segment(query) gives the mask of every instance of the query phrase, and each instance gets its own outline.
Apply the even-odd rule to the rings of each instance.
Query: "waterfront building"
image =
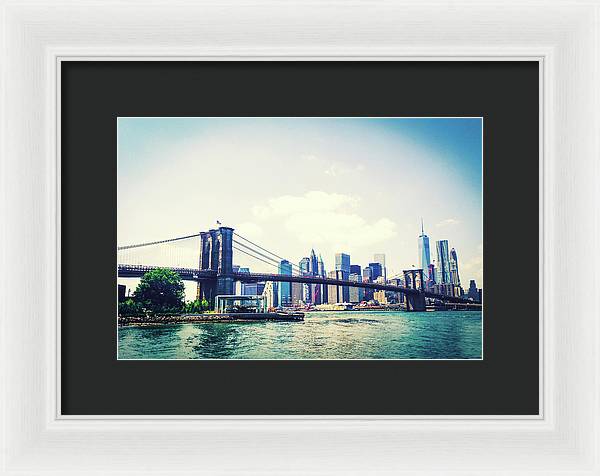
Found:
[[[470,281],[469,289],[467,294],[467,298],[476,301],[480,301],[480,294],[478,289],[476,285],[476,281],[472,278]]]
[[[314,276],[318,276],[319,274],[319,269],[317,257],[315,252],[312,248],[311,251],[309,261],[309,271],[310,275]]]
[[[303,283],[290,283],[291,285],[291,294],[292,304],[296,306],[304,302],[303,295]]]
[[[436,240],[437,259],[436,282],[439,284],[447,284],[451,283],[450,276],[450,266],[449,259],[448,240]]]
[[[428,280],[426,281],[427,285],[428,288],[432,288],[436,283],[435,270],[435,266],[433,263],[428,265]]]
[[[248,296],[252,296],[261,295],[263,292],[265,286],[265,282],[257,282],[255,283],[243,283],[244,285],[242,289],[242,291],[243,291],[241,295]]]
[[[435,281],[434,277],[430,275],[430,267],[431,263],[429,238],[424,232],[424,226],[422,220],[422,228],[421,235],[419,235],[418,240],[419,265],[422,270],[423,268],[424,278],[425,282],[429,282],[433,283]]]
[[[265,283],[262,295],[265,300],[265,305],[267,309],[274,308],[278,307],[278,283],[276,282],[269,281]]]
[[[283,307],[290,306],[292,302],[291,283],[287,282],[280,282],[278,288],[279,286],[279,306]],[[278,267],[278,274],[287,275],[292,275],[292,264],[287,260],[281,260]]]
[[[387,283],[387,275],[385,259],[385,254],[381,253],[377,253],[379,254],[374,254],[374,259],[373,261],[380,264],[382,271],[382,275]]]
[[[379,303],[380,305],[384,305],[388,304],[388,303],[385,290],[375,290],[373,294],[373,299]]]
[[[312,303],[312,289],[310,284],[302,284],[302,299],[304,303]],[[310,274],[310,257],[303,257],[299,263],[299,267],[301,274],[306,275]]]
[[[364,300],[364,288],[350,287],[349,290],[349,303],[358,303]],[[349,277],[350,281],[361,282],[362,279],[360,274],[355,273],[351,273]]]
[[[361,266],[359,265],[350,265],[350,274],[356,274],[362,277]]]
[[[364,299],[362,300],[369,301],[373,299],[373,289],[364,288],[363,290],[364,294]],[[368,277],[364,277],[364,270],[368,269],[370,268],[364,268],[363,271],[363,283],[367,283],[372,282],[370,278]]]
[[[458,267],[458,260],[456,251],[453,247],[450,252],[449,260],[450,282],[454,285],[460,287],[460,281]]]
[[[369,268],[371,268],[371,280],[374,281],[379,277],[383,276],[383,271],[380,263],[372,262],[373,263],[369,263]]]
[[[350,273],[350,255],[343,253],[337,253],[335,256],[335,268],[336,272],[339,272],[338,279],[348,280]],[[349,286],[342,286],[342,301],[337,302],[349,302]]]
[[[331,304],[335,304],[341,301],[342,292],[341,291],[341,287],[336,285],[327,285],[327,294],[328,296],[327,303]],[[331,271],[328,273],[328,277],[333,279],[337,279],[337,271]]]
[[[319,253],[318,264],[318,276],[322,277],[326,277],[327,275],[322,256]],[[328,301],[327,292],[327,286],[325,285],[319,285],[320,291],[320,298],[322,303],[324,303]]]
[[[341,271],[346,272],[349,276],[350,272],[350,255],[343,253],[335,253],[335,271]]]
[[[238,265],[233,266],[233,268],[237,268],[237,271],[234,272],[245,273],[250,273],[250,269],[247,267],[241,267]],[[240,290],[239,294],[242,295],[251,295],[246,293],[246,286],[250,283],[240,283]],[[235,293],[238,290],[234,290]]]

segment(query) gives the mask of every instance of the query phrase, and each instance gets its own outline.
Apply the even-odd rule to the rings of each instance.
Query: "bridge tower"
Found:
[[[405,284],[405,287],[420,291],[417,293],[410,293],[405,294],[406,300],[406,311],[426,311],[426,306],[424,293],[423,269],[411,269],[403,271]],[[418,277],[419,284],[417,288],[417,275]]]
[[[212,229],[207,232],[200,232],[200,247],[199,270],[211,270],[216,272],[216,279],[207,281],[198,281],[197,298],[201,299],[205,298],[209,303],[210,307],[214,308],[214,298],[218,295],[230,295],[234,293],[233,265],[233,253],[232,249],[233,239],[233,228],[225,227],[220,227],[217,229]]]

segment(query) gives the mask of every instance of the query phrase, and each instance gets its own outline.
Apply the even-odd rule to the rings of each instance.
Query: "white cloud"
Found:
[[[259,225],[255,223],[251,222],[245,222],[237,225],[236,228],[236,232],[241,235],[248,238],[260,238],[263,234],[263,228]]]
[[[448,218],[436,224],[436,227],[440,227],[453,226],[457,225],[461,223],[459,220],[452,218]]]
[[[308,245],[327,245],[338,251],[350,251],[385,241],[396,236],[397,224],[387,217],[382,217],[370,222],[358,214],[355,210],[360,200],[343,194],[329,193],[321,191],[312,191],[300,196],[294,196],[288,195],[270,199],[266,205],[254,206],[253,211],[256,217],[261,220],[271,220],[280,219],[283,227],[291,236],[295,236],[301,243]]]
[[[318,191],[311,191],[301,196],[284,195],[276,198],[269,199],[266,205],[259,205],[252,208],[253,214],[260,219],[267,219],[273,217],[289,216],[299,213],[309,213],[331,211],[346,207],[355,205],[358,199],[343,194],[329,193]]]

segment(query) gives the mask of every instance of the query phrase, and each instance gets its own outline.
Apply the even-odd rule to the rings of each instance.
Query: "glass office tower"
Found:
[[[437,256],[437,278],[438,284],[451,284],[450,273],[450,263],[448,245],[448,240],[440,240],[436,242]]]
[[[421,234],[418,239],[419,266],[423,271],[423,277],[425,282],[433,281],[434,277],[430,275],[430,266],[431,262],[430,257],[430,249],[429,238],[424,232],[423,220],[422,222],[422,230]]]

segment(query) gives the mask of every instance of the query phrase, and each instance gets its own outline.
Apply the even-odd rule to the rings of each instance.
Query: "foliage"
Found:
[[[201,302],[197,299],[193,301],[186,302],[184,309],[184,312],[192,314],[201,313],[209,308],[209,304],[207,300],[203,298]]]
[[[162,268],[158,268],[144,274],[134,293],[135,300],[151,315],[162,314],[162,315],[175,314],[182,312],[184,305],[185,292],[184,284],[179,274],[168,269]]]
[[[118,304],[118,315],[123,317],[138,316],[144,316],[144,311],[141,305],[132,299],[127,299],[127,300]]]

